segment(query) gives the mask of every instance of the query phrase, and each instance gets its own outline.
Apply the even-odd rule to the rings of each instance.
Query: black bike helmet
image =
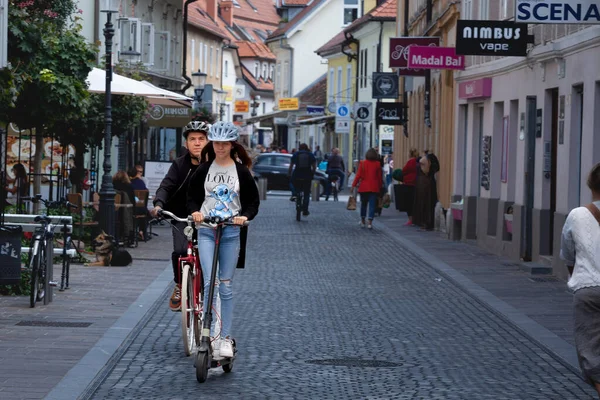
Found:
[[[190,132],[200,132],[206,134],[204,135],[208,135],[208,132],[211,126],[209,123],[202,121],[191,121],[184,127],[183,132],[183,136],[186,141]]]

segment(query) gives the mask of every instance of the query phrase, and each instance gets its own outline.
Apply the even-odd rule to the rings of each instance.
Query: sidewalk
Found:
[[[572,309],[572,295],[565,282],[551,275],[533,275],[525,271],[518,262],[491,254],[473,244],[449,240],[444,233],[424,231],[414,226],[404,226],[408,219],[405,213],[400,213],[391,207],[383,210],[381,218],[376,218],[374,224],[375,228],[387,230],[441,273],[457,283],[489,307],[491,312],[500,313],[571,366],[575,370],[579,370],[574,347]]]
[[[166,290],[172,280],[172,270],[170,266],[171,232],[168,226],[158,226],[154,230],[158,235],[146,243],[141,242],[137,248],[127,249],[135,260],[129,267],[86,267],[81,264],[71,264],[70,289],[61,293],[55,288],[53,302],[45,306],[41,304],[29,309],[29,297],[16,297],[0,296],[0,399],[40,399],[45,397],[69,372],[78,363],[95,347],[98,351],[85,367],[71,372],[82,378],[63,383],[62,387],[70,386],[72,397],[86,388],[76,386],[89,383],[146,313],[161,293]],[[110,332],[110,341],[98,341]],[[55,266],[54,275],[60,274],[60,269]]]

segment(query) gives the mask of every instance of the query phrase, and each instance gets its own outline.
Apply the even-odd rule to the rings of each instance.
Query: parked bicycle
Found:
[[[61,218],[58,224],[51,217],[46,214],[42,214],[34,217],[34,222],[41,225],[35,228],[31,241],[28,262],[27,264],[31,273],[30,288],[30,307],[35,307],[36,302],[44,300],[48,287],[55,287],[59,284],[51,279],[53,278],[48,273],[48,265],[53,262],[54,253],[53,248],[54,232],[56,225],[63,225],[62,231],[65,237],[63,249],[63,263],[61,277],[61,291],[68,287],[68,279],[70,264],[69,250],[72,243],[68,224],[73,222],[71,218]],[[65,207],[68,209],[77,207],[63,199],[59,201],[47,201],[39,194],[33,197],[24,197],[23,201],[30,201],[34,203],[42,202],[47,210]]]

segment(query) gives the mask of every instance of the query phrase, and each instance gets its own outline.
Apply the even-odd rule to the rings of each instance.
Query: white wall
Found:
[[[322,58],[314,52],[341,31],[343,27],[343,0],[331,0],[324,6],[315,11],[300,27],[297,32],[291,31],[292,35],[289,39],[289,44],[294,48],[293,55],[293,69],[292,92],[289,96],[294,96],[315,81],[327,71],[327,64],[321,64]],[[279,55],[278,62],[280,62]]]
[[[83,19],[79,22],[82,24],[82,30],[81,34],[85,37],[88,42],[93,43],[94,41],[95,4],[95,0],[78,0],[77,5],[78,9],[82,10],[82,14],[76,14]]]

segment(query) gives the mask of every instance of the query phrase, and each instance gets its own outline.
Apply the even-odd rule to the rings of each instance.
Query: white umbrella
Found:
[[[111,86],[111,93],[119,95],[130,95],[155,98],[162,98],[186,100],[193,100],[185,96],[157,87],[147,82],[142,82],[119,75],[113,72]],[[88,91],[94,93],[105,93],[106,73],[103,69],[93,68],[90,72],[86,81],[88,84]]]

